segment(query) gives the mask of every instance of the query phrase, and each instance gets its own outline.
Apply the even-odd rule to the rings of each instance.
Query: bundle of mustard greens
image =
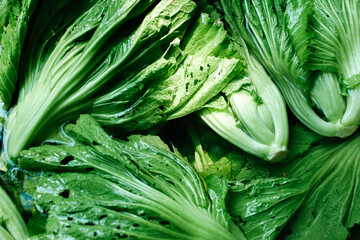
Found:
[[[0,239],[8,240],[29,239],[184,239],[193,240],[244,239],[358,239],[360,235],[360,138],[358,130],[360,123],[360,0],[197,0],[0,0],[0,119],[1,137],[0,176]]]

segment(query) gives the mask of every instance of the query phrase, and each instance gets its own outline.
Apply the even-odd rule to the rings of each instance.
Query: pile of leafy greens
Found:
[[[69,124],[64,127],[64,133],[71,144],[63,145],[46,145],[29,149],[22,152],[19,158],[19,167],[26,170],[37,171],[44,171],[37,178],[32,175],[24,180],[24,192],[32,197],[37,210],[46,215],[47,220],[42,233],[35,235],[38,239],[63,239],[71,237],[78,239],[105,239],[129,237],[152,239],[246,239],[234,224],[224,208],[222,196],[214,193],[208,195],[203,184],[202,180],[184,158],[175,153],[171,152],[167,145],[155,136],[131,135],[127,141],[119,140],[110,137],[90,115],[82,115],[76,124]],[[31,224],[38,224],[35,218],[30,220]]]
[[[0,183],[0,239],[170,239],[359,239],[360,224],[360,133],[356,130],[360,124],[359,50],[360,46],[360,5],[358,0],[92,0],[18,0],[0,0],[0,125],[3,129]],[[293,114],[287,114],[285,101]]]
[[[66,121],[75,120],[82,113],[90,113],[102,124],[132,131],[149,129],[156,124],[185,115],[197,110],[226,86],[229,81],[242,72],[245,66],[244,62],[238,52],[232,49],[232,44],[224,29],[211,22],[208,16],[197,11],[195,2],[190,0],[182,1],[163,0],[159,1],[145,1],[133,0],[129,1],[101,0],[75,2],[64,0],[55,4],[51,1],[42,1],[37,8],[37,13],[32,25],[24,53],[18,100],[9,113],[4,132],[4,147],[3,162],[17,156],[21,150],[40,143]]]
[[[196,121],[186,121],[186,125],[190,125],[188,134],[172,132],[174,144],[182,146],[177,149],[190,161],[207,183],[208,189],[216,191],[220,186],[226,194],[226,209],[243,232],[247,239],[347,239],[350,235],[350,229],[357,229],[360,224],[359,182],[360,178],[360,137],[358,133],[350,139],[340,142],[327,139],[310,131],[297,122],[291,126],[288,163],[282,163],[277,165],[269,164],[239,150],[232,145],[221,140],[219,136],[209,131],[208,127]],[[221,185],[220,179],[226,179],[227,185]],[[352,239],[357,239],[358,235],[351,234]],[[184,141],[188,144],[180,144]]]
[[[224,140],[201,122],[189,118],[166,125],[161,135],[176,146],[173,151],[156,136],[132,135],[127,141],[111,138],[91,116],[84,115],[74,124],[68,124],[63,128],[64,144],[38,146],[21,152],[18,165],[25,173],[23,193],[34,207],[27,210],[33,212],[27,224],[34,240],[72,236],[76,239],[114,237],[128,237],[156,239],[167,238],[180,239],[277,239],[319,239],[347,239],[350,230],[360,224],[358,196],[360,192],[358,184],[359,179],[360,138],[358,134],[340,144],[312,132],[297,122],[291,126],[288,163],[271,165],[244,152]],[[186,231],[190,226],[184,225],[186,221],[198,230]],[[218,236],[207,228],[215,229]],[[44,228],[33,227],[43,224]]]

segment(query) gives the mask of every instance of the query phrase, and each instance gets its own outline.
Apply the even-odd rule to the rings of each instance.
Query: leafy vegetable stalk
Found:
[[[289,135],[288,128],[287,115],[285,103],[279,91],[258,61],[250,54],[240,31],[237,27],[237,22],[232,19],[232,10],[224,7],[225,18],[230,26],[230,32],[237,45],[240,55],[243,56],[248,64],[245,75],[240,75],[230,83],[222,92],[223,96],[218,96],[209,104],[205,105],[199,113],[201,117],[214,131],[227,140],[242,149],[258,157],[271,162],[277,162],[283,160],[286,155]]]
[[[343,111],[343,116],[340,122],[345,125],[360,125],[360,120],[359,116],[360,112],[360,89],[359,85],[360,81],[360,70],[359,66],[360,62],[360,38],[358,26],[360,19],[360,7],[357,1],[353,0],[347,0],[339,2],[330,0],[324,1],[315,0],[313,4],[313,13],[311,17],[311,28],[314,32],[313,39],[310,46],[312,51],[307,64],[310,69],[331,72],[334,78],[341,82],[341,90],[346,97],[346,107]]]
[[[28,239],[28,233],[27,228],[23,219],[21,215],[17,209],[15,205],[2,187],[0,187],[0,238],[4,240],[24,240]]]
[[[199,113],[202,119],[216,132],[230,142],[253,155],[271,162],[276,162],[281,161],[287,156],[288,128],[287,117],[285,104],[277,88],[271,81],[260,65],[256,67],[249,61],[248,72],[248,76],[233,83],[241,86],[230,85],[224,90],[226,97],[220,97],[204,107]],[[240,89],[231,89],[233,86]]]

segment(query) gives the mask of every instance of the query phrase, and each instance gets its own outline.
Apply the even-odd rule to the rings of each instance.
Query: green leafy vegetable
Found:
[[[183,129],[182,126],[185,125],[188,133],[184,135],[183,130],[173,130],[170,134],[170,141],[179,148],[176,149],[187,158],[207,184],[208,191],[216,192],[217,199],[225,200],[227,196],[228,181],[233,181],[237,179],[267,177],[269,176],[269,170],[263,167],[268,165],[268,163],[252,156],[241,150],[232,144],[224,140],[214,132],[209,130],[208,126],[202,122],[198,122],[194,121],[190,118],[183,120],[183,124],[178,124],[178,129]],[[250,174],[242,169],[254,168],[254,171]]]
[[[259,62],[261,62],[279,88],[287,103],[294,114],[302,123],[317,133],[329,137],[335,136],[344,137],[351,135],[358,127],[359,121],[356,113],[347,111],[354,108],[349,96],[345,101],[341,92],[339,79],[335,76],[326,72],[314,74],[303,66],[311,59],[309,47],[315,33],[309,30],[309,18],[312,13],[313,2],[308,0],[294,0],[278,1],[256,0],[245,1],[221,0],[220,4],[223,8],[232,29],[240,33]],[[348,113],[351,115],[351,120],[346,120]],[[341,44],[344,48],[347,44]]]
[[[358,0],[211,0],[58,0],[0,0],[0,129],[5,123],[0,163],[1,177],[9,176],[19,184],[9,191],[18,191],[14,200],[0,186],[0,239],[149,239],[339,239],[354,238],[354,230],[360,226],[360,133],[345,140],[325,138],[334,136],[346,137],[354,133],[360,124],[359,22],[360,6]],[[287,114],[281,92],[295,116]],[[23,216],[12,201],[23,205]],[[152,132],[160,135],[133,135]]]
[[[160,61],[155,61],[155,68],[165,60],[167,64],[173,59],[172,69],[162,69],[162,71],[154,71],[152,64],[136,76],[129,79],[129,84],[119,83],[111,92],[98,98],[93,105],[92,115],[103,124],[110,125],[118,125],[129,130],[146,129],[159,122],[184,116],[199,109],[223,88],[244,69],[244,63],[240,56],[234,48],[224,29],[214,24],[206,13],[202,13],[198,19],[192,23],[181,42],[181,53],[177,42],[173,42],[174,46],[170,49]],[[131,95],[131,87],[138,91],[135,97]],[[151,80],[158,82],[147,88],[146,87]],[[129,98],[129,102],[123,103]],[[138,78],[140,81],[133,80]]]
[[[171,36],[172,21],[160,21],[172,12],[175,16],[174,22],[181,16],[181,21],[176,26],[184,24],[190,19],[190,13],[186,18],[180,6],[190,7],[194,3],[186,1],[178,6],[172,6],[169,1],[161,1],[143,20],[139,27],[134,30],[135,27],[131,28],[134,32],[124,31],[117,40],[117,30],[128,20],[138,16],[148,8],[152,1],[119,1],[101,1],[93,2],[90,8],[75,15],[67,28],[57,34],[52,33],[53,25],[57,30],[57,19],[50,21],[43,35],[48,36],[43,47],[44,54],[40,50],[40,56],[34,59],[35,69],[31,68],[26,75],[30,79],[24,79],[24,85],[20,93],[17,105],[13,107],[6,125],[6,131],[11,134],[4,137],[7,151],[10,156],[16,156],[21,149],[27,146],[39,136],[45,135],[44,130],[48,132],[56,126],[67,120],[73,119],[80,112],[90,108],[95,94],[121,70],[121,65],[130,64],[129,55],[136,53],[135,58],[140,58],[137,49],[150,41],[158,40],[164,35],[159,31],[148,31],[157,26],[159,20],[159,29],[168,30]],[[35,43],[40,33],[44,23],[40,22],[33,28]],[[48,14],[46,5],[42,8],[44,12],[38,15]],[[158,49],[161,45],[161,41],[156,41]],[[47,42],[52,51],[47,51]],[[14,136],[21,133],[22,138]],[[72,6],[65,5],[65,9]],[[53,18],[57,16],[55,10]],[[167,42],[173,41],[171,37]],[[37,50],[34,54],[39,54]],[[166,8],[169,5],[173,7]]]
[[[64,238],[69,237],[95,239],[100,238],[123,237],[127,236],[132,237],[150,239],[167,239],[171,238],[192,239],[245,239],[241,232],[235,228],[233,224],[222,209],[223,205],[215,201],[210,201],[201,179],[187,162],[181,157],[171,152],[167,146],[158,137],[134,135],[126,141],[113,139],[104,132],[96,121],[88,115],[82,115],[76,125],[68,123],[63,130],[74,140],[74,145],[46,145],[23,151],[19,159],[19,166],[24,169],[46,171],[42,177],[25,179],[24,185],[26,193],[32,196],[36,208],[46,214],[46,237],[52,236],[56,238]]]
[[[201,118],[216,132],[230,142],[242,149],[260,158],[273,162],[284,160],[286,154],[288,139],[288,127],[285,103],[279,91],[275,85],[271,80],[259,62],[250,54],[241,34],[232,18],[229,18],[232,14],[233,9],[226,8],[220,10],[224,11],[225,18],[231,27],[229,28],[231,35],[236,42],[239,53],[245,58],[248,63],[245,76],[241,75],[228,84],[226,88],[222,91],[222,96],[217,96],[211,103],[204,106],[203,110],[199,111]],[[221,23],[219,13],[217,16],[214,9],[209,6],[205,7],[218,24]]]
[[[1,10],[0,15],[0,129],[2,129],[6,118],[8,108],[9,108],[18,78],[18,71],[21,52],[28,28],[27,24],[38,0],[23,0],[19,1],[13,0],[0,0],[0,7]]]
[[[358,117],[360,112],[360,106],[358,103],[360,98],[359,77],[360,72],[359,63],[360,46],[359,42],[360,38],[357,26],[360,21],[360,6],[356,0],[334,1],[330,0],[324,1],[315,0],[313,4],[313,13],[311,17],[311,24],[314,35],[311,46],[313,53],[309,57],[308,66],[312,69],[333,72],[336,78],[340,78],[342,83],[343,91],[347,96],[346,101],[346,108],[341,122],[345,125],[353,124],[360,125],[360,118]]]
[[[191,1],[178,1],[164,0],[152,4],[153,1],[100,1],[86,2],[72,10],[74,2],[55,7],[45,29],[41,21],[48,14],[46,2],[39,14],[39,18],[35,24],[29,44],[40,47],[40,51],[29,50],[26,60],[26,69],[17,105],[13,107],[5,128],[3,160],[16,157],[22,149],[40,143],[66,121],[74,120],[82,113],[90,113],[102,124],[116,127],[128,131],[149,129],[159,123],[188,114],[198,109],[219,92],[244,68],[244,63],[232,48],[232,44],[224,29],[212,23],[206,14],[200,15],[198,20],[194,18],[196,4]],[[70,11],[58,20],[57,17],[62,11]],[[188,27],[192,18],[194,22]]]
[[[192,162],[195,168],[207,183],[208,190],[218,192],[217,196],[221,196],[220,191],[227,192],[225,209],[229,211],[234,220],[241,228],[249,239],[275,239],[283,228],[292,218],[296,212],[316,187],[326,176],[320,169],[331,169],[332,165],[326,162],[331,161],[330,157],[336,154],[339,161],[343,153],[336,153],[350,143],[345,143],[337,147],[335,143],[313,132],[294,119],[290,127],[289,155],[286,159],[287,163],[271,165],[240,150],[228,142],[224,141],[216,134],[208,130],[204,124],[200,124],[189,119],[185,119],[182,123],[188,127],[188,135],[169,126],[173,131],[169,133],[169,138],[175,145],[179,146],[178,150]],[[306,223],[298,222],[295,225],[307,227]],[[308,179],[318,174],[316,182]],[[229,185],[223,185],[223,179],[229,180]],[[323,148],[323,149],[315,154],[315,149]],[[182,129],[182,125],[178,123],[178,129]],[[192,146],[189,142],[190,135]],[[339,214],[334,211],[334,215]],[[332,221],[329,217],[328,221]],[[353,151],[348,149],[346,151]]]
[[[259,65],[254,65],[256,59],[248,60],[249,65],[247,69],[249,75],[244,78],[240,77],[236,80],[233,80],[223,91],[226,97],[220,96],[216,97],[209,103],[205,105],[199,113],[200,117],[216,132],[230,142],[242,149],[260,158],[273,162],[281,161],[285,158],[287,153],[288,133],[288,128],[286,108],[283,100],[275,85],[270,81],[263,68]]]

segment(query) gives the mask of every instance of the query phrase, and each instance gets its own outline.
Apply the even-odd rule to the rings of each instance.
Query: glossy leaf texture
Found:
[[[238,224],[248,238],[253,239],[275,239],[283,228],[287,226],[282,235],[284,239],[346,239],[349,235],[349,229],[359,222],[359,201],[357,196],[360,192],[358,184],[359,178],[359,163],[360,153],[358,147],[360,137],[357,135],[339,144],[328,139],[312,147],[302,155],[296,158],[292,162],[274,167],[267,167],[269,175],[265,177],[259,177],[255,179],[248,178],[247,176],[240,178],[232,183],[229,191],[228,206],[229,213],[236,219]],[[249,168],[247,172],[253,172]]]
[[[82,115],[76,124],[69,124],[64,127],[64,133],[73,140],[73,145],[46,145],[23,151],[19,159],[19,167],[31,171],[45,171],[41,176],[25,178],[24,183],[25,194],[32,196],[35,208],[46,214],[47,222],[43,233],[37,233],[41,236],[60,238],[72,237],[89,239],[119,237],[132,237],[148,239],[167,239],[171,238],[192,239],[245,239],[239,230],[231,232],[230,225],[234,227],[230,219],[224,217],[223,205],[219,205],[210,200],[202,181],[193,168],[180,156],[174,153],[157,136],[149,136],[133,135],[126,141],[111,138],[90,115]]]

